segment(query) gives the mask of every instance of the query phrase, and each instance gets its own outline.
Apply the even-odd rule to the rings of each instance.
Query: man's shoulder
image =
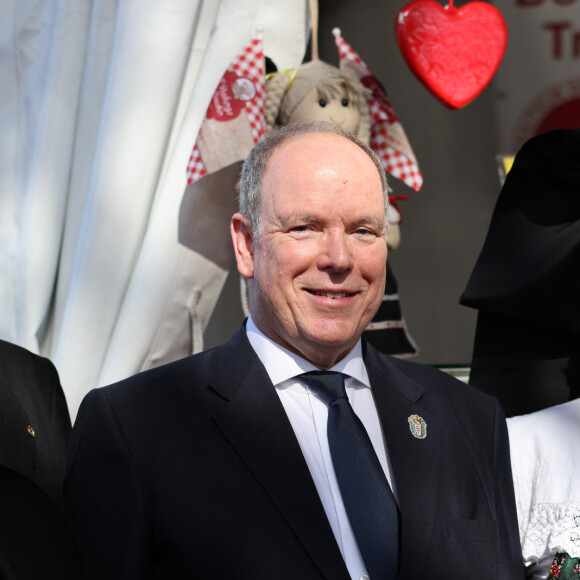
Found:
[[[459,380],[451,375],[437,368],[415,362],[377,353],[376,357],[370,356],[370,364],[383,370],[373,372],[381,383],[377,388],[396,389],[400,400],[407,399],[420,415],[431,423],[430,418],[435,418],[440,424],[444,424],[447,432],[461,438],[461,445],[467,443],[478,457],[486,457],[490,448],[489,441],[494,440],[499,432],[504,445],[507,440],[507,427],[501,407],[496,399]]]
[[[11,373],[17,372],[20,377],[24,373],[28,374],[32,368],[37,368],[42,369],[46,372],[54,372],[54,366],[50,360],[23,347],[14,343],[0,339],[0,366],[6,373]]]
[[[433,366],[384,354],[371,347],[367,347],[367,361],[387,373],[390,379],[395,381],[399,378],[404,378],[407,383],[416,385],[417,389],[422,389],[427,397],[434,398],[444,398],[454,404],[463,405],[466,411],[470,408],[477,409],[494,407],[498,404],[496,399],[440,369]]]
[[[15,357],[19,359],[34,358],[39,357],[39,355],[36,355],[27,349],[23,347],[12,342],[0,339],[0,356],[10,356]]]
[[[92,390],[85,399],[102,397],[114,403],[127,403],[136,399],[153,404],[158,400],[178,399],[181,394],[186,393],[190,396],[202,396],[207,386],[213,383],[234,380],[243,372],[242,364],[250,359],[250,353],[245,350],[250,346],[244,343],[245,335],[239,332],[224,344],[178,360],[142,371],[112,384]]]
[[[55,413],[55,405],[58,401],[59,411],[68,416],[68,411],[62,407],[66,404],[58,373],[54,365],[50,360],[23,347],[0,339],[0,383],[3,393],[2,400],[6,401],[6,393],[12,393],[31,412],[33,408],[42,409],[52,408]]]

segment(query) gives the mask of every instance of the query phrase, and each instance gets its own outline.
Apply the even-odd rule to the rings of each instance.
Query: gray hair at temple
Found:
[[[372,161],[378,171],[382,185],[385,213],[385,224],[388,205],[389,188],[385,171],[378,157],[371,148],[362,142],[355,136],[344,131],[338,126],[325,122],[318,121],[314,122],[304,122],[290,123],[264,136],[251,151],[243,165],[239,185],[239,210],[250,222],[254,236],[258,236],[261,230],[262,190],[263,177],[269,160],[273,153],[286,142],[299,136],[316,133],[335,134],[343,137],[352,142],[362,149]]]

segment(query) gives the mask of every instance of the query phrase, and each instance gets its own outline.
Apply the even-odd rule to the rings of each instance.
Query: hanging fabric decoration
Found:
[[[369,70],[366,64],[341,35],[340,29],[336,28],[332,30],[339,55],[341,69],[350,70],[371,93],[368,101],[371,118],[371,134],[370,145],[381,159],[387,172],[402,181],[414,190],[419,191],[424,181],[415,156],[400,122],[381,85]]]
[[[242,164],[249,152],[265,132],[264,103],[265,93],[264,60],[261,33],[254,35],[229,66],[214,93],[199,131],[186,169],[187,183],[179,210],[178,241],[187,249],[181,260],[180,270],[175,279],[171,296],[154,342],[147,356],[144,368],[151,368],[204,349],[203,333],[225,282],[234,257],[229,231],[230,218],[237,209],[236,185]]]
[[[181,206],[179,218],[179,242],[227,271],[234,256],[229,235],[229,220],[237,208],[235,189],[240,167],[250,151],[265,132],[264,102],[265,92],[264,58],[261,34],[257,33],[234,59],[222,78],[212,98],[201,126],[187,166],[187,185]],[[217,238],[215,232],[222,232]]]
[[[265,131],[264,108],[265,89],[264,70],[264,59],[261,34],[257,33],[236,57],[222,78],[213,96],[202,124],[187,167],[187,183],[190,184],[210,173],[237,161],[243,160]]]
[[[446,106],[452,109],[462,108],[475,99],[489,83],[501,63],[507,44],[507,26],[501,12],[491,4],[478,1],[470,2],[458,8],[454,6],[452,0],[444,7],[434,0],[414,0],[400,10],[395,27],[396,38],[402,54],[412,72],[425,87]]]

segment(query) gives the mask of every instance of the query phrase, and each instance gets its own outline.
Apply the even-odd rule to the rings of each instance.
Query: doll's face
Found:
[[[289,122],[296,121],[325,121],[341,127],[345,131],[352,134],[356,134],[359,125],[360,115],[359,109],[350,102],[346,95],[346,91],[342,88],[340,90],[340,95],[335,98],[322,98],[319,94],[318,89],[314,88],[302,101],[296,108],[289,118]]]

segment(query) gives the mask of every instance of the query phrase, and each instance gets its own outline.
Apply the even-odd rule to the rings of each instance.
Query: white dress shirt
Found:
[[[297,375],[318,369],[314,365],[271,340],[260,331],[249,316],[246,328],[248,339],[263,364],[279,396],[293,429],[309,469],[331,527],[352,580],[357,580],[367,577],[367,572],[345,510],[333,466],[328,443],[326,426],[328,412],[325,404]],[[360,340],[350,353],[330,370],[344,373],[347,377],[345,383],[347,395],[353,410],[363,423],[394,494],[397,498],[386,447],[373,397],[367,372],[363,360]]]

